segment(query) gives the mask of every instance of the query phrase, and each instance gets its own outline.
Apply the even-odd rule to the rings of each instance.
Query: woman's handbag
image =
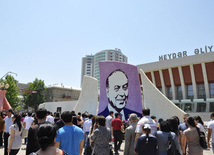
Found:
[[[200,132],[199,128],[197,126],[196,128],[199,135],[199,141],[202,148],[207,149],[207,145],[205,137],[205,133],[204,132]]]
[[[28,136],[28,131],[25,127],[22,131],[21,135],[22,139],[29,137]]]

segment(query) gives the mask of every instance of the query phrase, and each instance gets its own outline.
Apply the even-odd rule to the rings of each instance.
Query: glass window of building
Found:
[[[187,112],[191,112],[192,110],[192,104],[190,103],[185,103],[184,106],[184,111]]]
[[[169,100],[172,100],[173,96],[172,98],[172,88],[171,87],[167,87],[167,96]]]
[[[194,98],[193,87],[192,85],[187,85],[187,99],[193,99]]]
[[[205,112],[206,110],[206,103],[197,103],[197,112]]]
[[[210,83],[209,85],[210,91],[210,98],[214,98],[214,83]]]
[[[198,96],[199,100],[201,97],[202,99],[206,98],[205,89],[204,84],[198,84],[197,87]]]
[[[182,91],[182,87],[181,86],[177,86],[176,88],[177,94],[177,100],[179,100],[183,98]]]

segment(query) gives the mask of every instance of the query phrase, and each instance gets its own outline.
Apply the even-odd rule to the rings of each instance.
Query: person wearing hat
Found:
[[[155,136],[151,134],[151,128],[149,124],[144,124],[142,127],[143,135],[140,136],[137,140],[135,147],[135,153],[137,153],[139,155],[156,155],[157,151],[157,140]]]
[[[131,113],[133,114],[130,114],[129,118],[129,122],[132,124],[127,128],[126,127],[125,134],[125,144],[124,155],[134,155],[134,151],[135,135],[136,135],[135,132],[136,127],[138,120],[137,115],[135,113]]]
[[[13,114],[12,116],[13,112],[13,110],[11,109],[7,109],[7,113],[6,111],[7,116],[4,118],[5,123],[6,127],[5,125],[4,138],[4,146],[5,150],[4,151],[4,155],[8,155],[8,137],[10,136],[9,131],[10,126],[13,124],[12,118]]]

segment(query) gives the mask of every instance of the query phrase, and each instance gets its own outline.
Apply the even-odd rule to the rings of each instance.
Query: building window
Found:
[[[191,112],[192,110],[192,104],[190,103],[185,103],[184,106],[184,111],[187,112]]]
[[[172,100],[173,99],[172,94],[172,88],[170,87],[166,87],[167,89],[167,96],[169,100]]]
[[[209,85],[210,89],[210,98],[214,98],[214,83],[210,83]]]
[[[205,112],[206,110],[206,103],[197,103],[197,112]]]
[[[193,99],[194,98],[193,87],[192,85],[187,85],[187,99]]]
[[[182,91],[182,87],[180,86],[178,86],[176,87],[177,91],[177,100],[179,100],[183,99]]]
[[[197,86],[198,90],[197,88],[198,94],[198,98],[200,98],[205,99],[206,97],[204,84],[198,84]]]
[[[214,102],[211,102],[210,105],[210,112],[213,112],[214,110]]]

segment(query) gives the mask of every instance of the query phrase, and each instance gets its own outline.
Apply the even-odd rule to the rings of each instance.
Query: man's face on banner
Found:
[[[128,98],[128,80],[126,76],[123,72],[119,71],[117,71],[108,77],[108,79],[109,87],[106,88],[107,96],[110,103],[113,107],[118,109],[122,109],[126,106]]]

